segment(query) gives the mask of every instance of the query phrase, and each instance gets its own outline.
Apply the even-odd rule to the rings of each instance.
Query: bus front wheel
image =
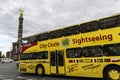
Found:
[[[120,67],[116,66],[110,66],[106,68],[103,74],[104,74],[104,78],[107,80],[107,79],[110,80],[120,80]]]
[[[44,67],[42,66],[38,66],[36,69],[36,74],[40,76],[44,76],[45,72],[44,74]]]

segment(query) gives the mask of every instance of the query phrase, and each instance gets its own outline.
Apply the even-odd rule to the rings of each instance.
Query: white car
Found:
[[[12,63],[14,60],[10,58],[1,58],[1,63]]]

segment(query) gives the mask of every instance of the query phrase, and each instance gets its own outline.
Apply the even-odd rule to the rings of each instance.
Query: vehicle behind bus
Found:
[[[14,60],[10,58],[1,58],[1,63],[12,63]]]

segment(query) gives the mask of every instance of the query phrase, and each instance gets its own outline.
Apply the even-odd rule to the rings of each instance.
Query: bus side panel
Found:
[[[102,77],[103,63],[93,63],[92,60],[93,59],[95,58],[68,58],[70,59],[66,58],[65,62],[66,60],[66,68],[65,66],[66,70],[66,74],[67,76],[71,76],[86,77]]]

